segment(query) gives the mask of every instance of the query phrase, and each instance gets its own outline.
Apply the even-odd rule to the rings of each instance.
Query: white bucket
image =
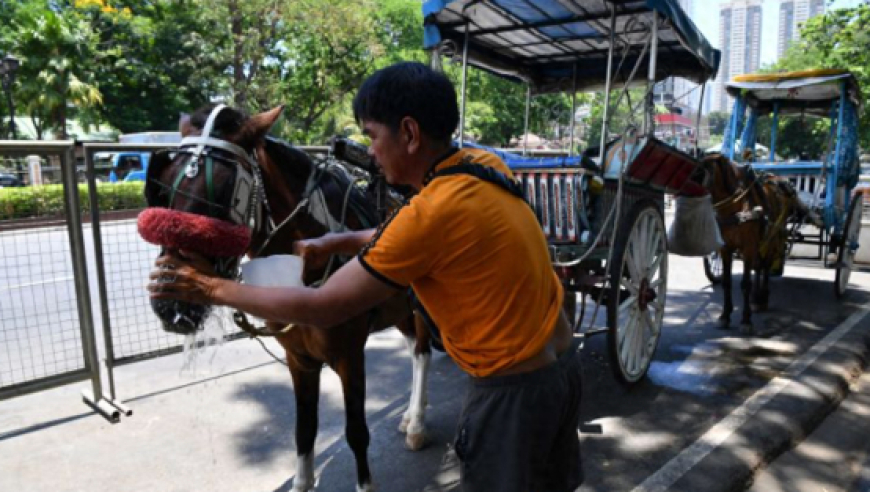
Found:
[[[251,285],[270,287],[293,287],[302,286],[303,259],[296,255],[275,255],[266,257],[253,259],[241,264],[243,283]]]

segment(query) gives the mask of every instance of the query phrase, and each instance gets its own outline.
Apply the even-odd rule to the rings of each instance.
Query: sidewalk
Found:
[[[796,491],[861,492],[870,490],[870,416],[870,372],[866,371],[849,389],[853,392],[808,437],[791,450],[783,454],[756,476],[753,484],[748,490],[752,492],[779,492]]]

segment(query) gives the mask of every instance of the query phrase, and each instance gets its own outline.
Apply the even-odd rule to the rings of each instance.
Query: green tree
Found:
[[[851,71],[865,90],[870,86],[870,5],[863,4],[857,7],[833,10],[822,15],[811,18],[802,27],[800,41],[792,45],[787,52],[770,70],[776,71],[791,71],[813,69],[845,69]],[[863,108],[860,115],[859,132],[859,144],[864,148],[870,148],[870,112]],[[814,131],[815,146],[824,141],[825,135],[824,131]],[[795,138],[803,138],[805,134],[797,133]],[[798,141],[793,143],[798,147],[804,143]]]
[[[216,48],[227,42],[211,18],[203,15],[200,4],[191,1],[159,0],[137,3],[134,9],[108,7],[100,0],[77,0],[78,11],[89,23],[99,38],[99,54],[90,65],[99,75],[98,82],[103,98],[100,114],[101,118],[123,133],[153,130],[175,130],[179,113],[193,109],[207,102],[212,94],[219,93],[224,77],[220,74],[225,69],[216,56]]]
[[[86,21],[69,9],[52,10],[32,1],[15,11],[12,25],[6,33],[9,50],[17,54],[21,61],[18,77],[19,84],[15,99],[20,101],[25,113],[31,116],[40,139],[46,129],[56,130],[60,139],[66,138],[66,127],[70,106],[77,107],[85,123],[95,121],[96,111],[103,99],[95,80],[94,72],[88,69],[91,62],[98,56],[96,36]]]

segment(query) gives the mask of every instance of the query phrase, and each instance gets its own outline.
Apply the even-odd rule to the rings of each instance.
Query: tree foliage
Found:
[[[801,29],[801,40],[790,47],[785,56],[772,67],[772,71],[791,71],[813,69],[832,68],[849,70],[855,75],[860,85],[866,91],[870,86],[870,5],[863,4],[858,7],[834,10],[808,20]],[[801,118],[793,118],[783,122],[780,128],[784,133],[781,141],[787,144],[789,152],[800,152],[801,147],[822,148],[827,137],[825,125],[814,122],[807,126]],[[870,113],[864,107],[861,112],[859,126],[859,144],[864,148],[870,148]],[[789,130],[793,138],[789,138]]]
[[[364,79],[375,70],[401,60],[429,61],[429,55],[422,50],[423,24],[420,0],[25,0],[0,2],[0,51],[13,53],[23,61],[14,90],[15,105],[32,118],[39,131],[64,130],[66,118],[73,117],[85,124],[107,124],[123,133],[175,129],[180,111],[190,112],[206,102],[223,101],[252,113],[284,104],[284,117],[273,132],[296,143],[323,143],[331,134],[357,132],[349,100]],[[526,86],[471,68],[467,79],[466,132],[487,145],[506,146],[523,132]],[[535,96],[530,109],[530,132],[566,142],[572,119],[570,95]],[[587,145],[598,146],[603,96],[578,94],[576,107],[586,107],[588,116],[577,122],[576,135]],[[444,60],[443,68],[459,89],[462,83],[461,65]],[[612,131],[617,134],[632,121],[622,109],[614,114]]]

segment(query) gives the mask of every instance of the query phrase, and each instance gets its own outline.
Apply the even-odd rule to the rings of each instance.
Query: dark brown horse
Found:
[[[724,307],[718,323],[724,328],[729,327],[731,314],[733,310],[731,269],[734,253],[739,252],[743,262],[743,273],[741,285],[744,300],[740,331],[745,334],[754,333],[751,318],[753,309],[763,310],[767,308],[769,296],[769,279],[771,270],[781,271],[785,257],[788,238],[787,224],[791,217],[811,216],[807,208],[800,200],[788,181],[768,175],[757,174],[749,165],[738,166],[719,153],[704,158],[701,168],[707,171],[707,186],[711,194],[724,245],[720,251],[723,269]]]
[[[277,254],[292,254],[295,242],[345,228],[355,230],[375,226],[376,216],[372,200],[354,186],[345,173],[316,166],[307,153],[266,135],[284,108],[280,107],[248,118],[235,109],[208,106],[181,120],[182,146],[174,157],[153,160],[148,172],[146,195],[151,206],[160,206],[251,226],[251,242],[246,254],[250,257],[264,257]],[[355,317],[342,325],[326,330],[305,326],[286,327],[267,321],[266,325],[285,350],[297,404],[296,440],[298,457],[293,491],[308,491],[314,486],[314,447],[318,422],[318,405],[321,369],[326,364],[341,378],[346,414],[346,436],[357,462],[357,490],[371,490],[372,484],[366,456],[370,438],[365,418],[365,397],[364,346],[371,332],[395,326],[403,333],[412,350],[414,366],[411,401],[400,425],[410,449],[419,449],[424,443],[425,384],[430,354],[430,336],[422,323],[415,322],[407,293],[402,293],[374,310]],[[325,278],[325,267],[313,268],[306,265],[302,278],[307,286]],[[235,270],[234,258],[214,258],[216,270],[225,269],[229,275]],[[196,322],[187,331],[195,330],[202,323],[194,312],[186,316]],[[213,159],[208,170],[201,162],[209,158]],[[334,261],[330,273],[339,267],[340,261]],[[161,315],[168,326],[172,321]],[[237,191],[249,187],[250,193]],[[160,314],[167,309],[154,309]]]

